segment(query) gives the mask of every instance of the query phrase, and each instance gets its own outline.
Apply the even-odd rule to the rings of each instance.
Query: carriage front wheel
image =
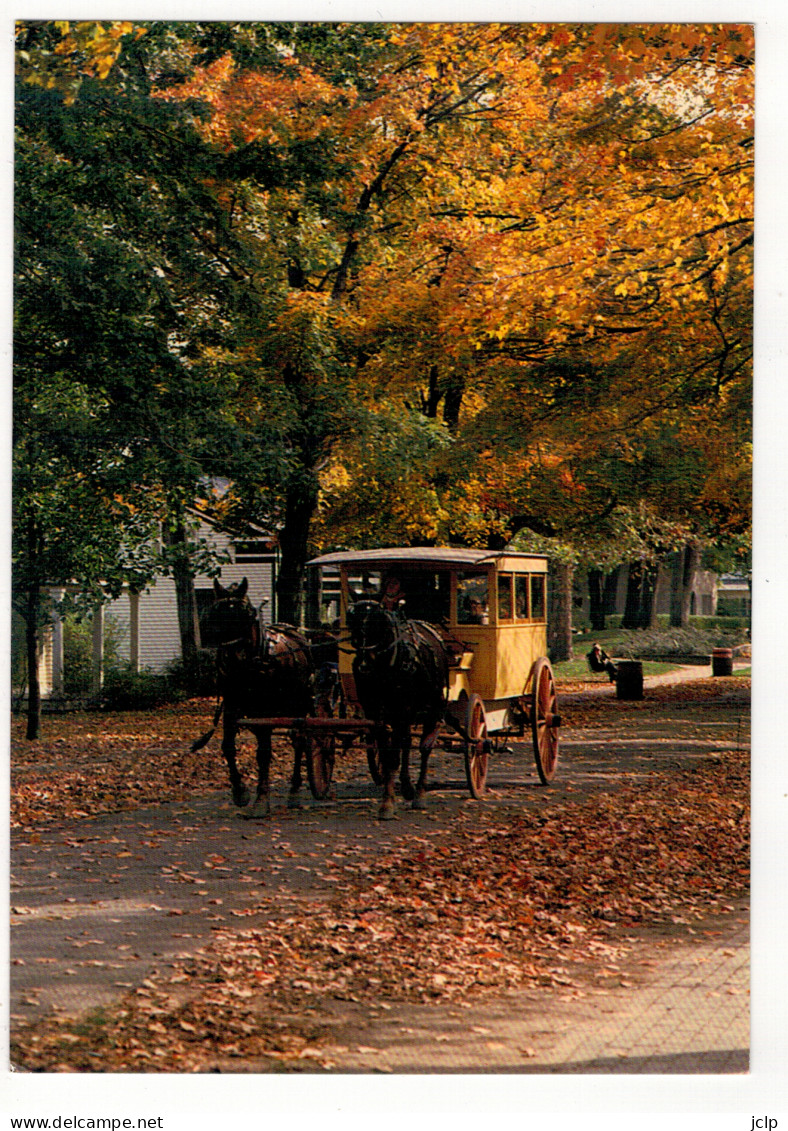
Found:
[[[476,799],[481,799],[485,792],[490,744],[488,737],[486,715],[482,698],[474,692],[469,699],[466,722],[466,729],[468,736],[465,745],[465,763],[467,782],[471,795]]]
[[[530,693],[529,711],[534,753],[537,771],[542,783],[546,785],[554,778],[557,769],[559,750],[559,738],[558,729],[560,722],[557,706],[557,696],[555,682],[551,666],[546,657],[540,657],[535,662],[529,677]]]

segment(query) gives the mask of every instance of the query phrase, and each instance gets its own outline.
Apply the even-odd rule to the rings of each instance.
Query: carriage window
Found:
[[[512,576],[509,574],[499,574],[498,579],[498,621],[512,621]]]
[[[416,619],[435,624],[448,621],[450,605],[450,576],[448,572],[420,569],[399,571],[405,602],[404,607],[405,615],[410,619]]]
[[[545,620],[545,576],[540,574],[538,575],[531,575],[531,619],[542,622]]]
[[[529,575],[519,574],[515,576],[515,615],[518,620],[525,620],[529,619]]]
[[[486,575],[458,573],[457,578],[457,623],[462,624],[481,624],[488,623],[488,580]]]
[[[416,619],[438,624],[448,620],[450,604],[450,574],[446,572],[391,567],[381,570],[366,570],[349,578],[350,600],[381,600],[385,592],[391,594],[390,607],[398,609],[407,619]],[[399,582],[398,588],[392,586],[392,582]]]
[[[377,599],[380,592],[381,582],[381,572],[376,570],[366,570],[362,572],[348,576],[348,583],[351,601],[366,599]]]

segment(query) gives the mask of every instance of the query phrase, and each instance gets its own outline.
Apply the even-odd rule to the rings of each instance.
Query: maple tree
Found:
[[[158,196],[172,175],[161,155],[185,157],[176,199],[191,202],[179,231],[192,251],[194,288],[179,271],[179,332],[188,336],[193,373],[222,384],[220,417],[232,418],[243,460],[224,459],[238,507],[281,528],[280,616],[296,620],[303,563],[312,548],[341,540],[428,540],[500,545],[523,527],[549,536],[579,535],[647,487],[650,505],[668,517],[684,518],[688,503],[666,487],[673,452],[691,434],[696,449],[708,424],[736,423],[735,458],[717,458],[707,443],[691,506],[723,527],[731,521],[730,486],[735,481],[739,524],[746,523],[748,381],[751,349],[752,29],[741,25],[149,24],[128,34],[106,79],[83,78],[79,93],[102,84],[152,118],[140,132],[163,140],[148,183]],[[394,461],[373,441],[382,419],[395,423],[402,446]],[[641,441],[673,430],[672,445],[653,442],[646,457]],[[67,28],[65,56],[86,50]]]

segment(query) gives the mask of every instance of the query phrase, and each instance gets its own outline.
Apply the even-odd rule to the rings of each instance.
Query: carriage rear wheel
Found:
[[[468,739],[465,744],[465,763],[467,782],[471,795],[476,799],[481,799],[485,792],[490,744],[488,737],[486,716],[483,702],[479,694],[473,693],[469,701],[466,720]]]
[[[548,784],[554,777],[557,769],[559,749],[558,727],[561,723],[557,708],[557,696],[555,682],[551,666],[546,657],[540,657],[535,662],[529,678],[530,685],[530,696],[529,711],[535,760],[538,774],[543,784]]]
[[[318,800],[324,800],[328,795],[332,779],[335,757],[335,736],[318,730],[307,734],[306,762],[307,776],[312,796]],[[318,717],[331,717],[330,707],[320,704],[317,710]]]

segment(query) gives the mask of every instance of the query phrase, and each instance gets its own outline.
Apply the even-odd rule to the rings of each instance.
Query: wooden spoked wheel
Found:
[[[548,784],[554,777],[557,769],[559,750],[559,740],[558,729],[561,720],[557,708],[557,697],[554,677],[550,663],[544,656],[535,661],[529,680],[531,684],[529,710],[535,760],[538,774],[543,784]]]
[[[307,734],[306,761],[307,777],[313,797],[318,800],[324,800],[328,795],[332,779],[335,757],[335,738],[333,734],[318,731]],[[331,709],[321,704],[318,707],[318,717],[331,717]]]
[[[488,737],[486,716],[483,702],[478,694],[473,693],[469,699],[466,721],[466,728],[468,735],[465,745],[465,763],[467,782],[471,795],[476,799],[482,798],[485,792],[490,744]]]

